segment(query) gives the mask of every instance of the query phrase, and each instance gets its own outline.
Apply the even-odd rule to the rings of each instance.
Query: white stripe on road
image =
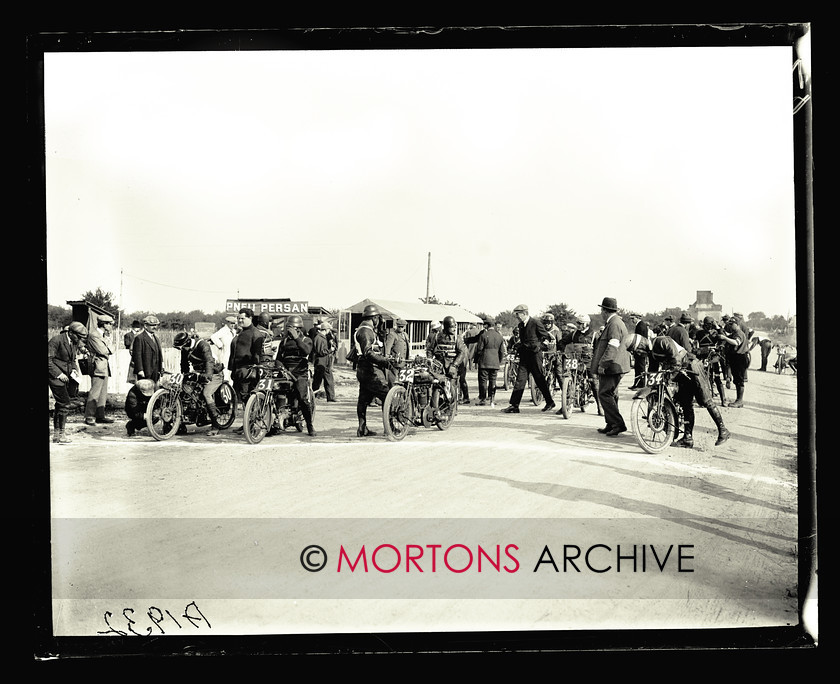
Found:
[[[466,448],[482,450],[500,450],[511,453],[538,453],[556,456],[561,455],[575,456],[581,454],[581,448],[562,444],[534,444],[524,445],[519,442],[491,440],[437,440],[433,442],[416,440],[392,443],[379,439],[371,440],[352,438],[345,441],[320,442],[312,440],[285,442],[271,440],[252,445],[244,441],[235,443],[249,449],[257,450],[308,449],[341,449],[354,448],[369,449],[377,444],[387,448],[414,449],[426,451],[435,450],[462,450]],[[608,452],[611,460],[618,458],[643,464],[665,467],[675,470],[708,476],[728,476],[743,480],[796,489],[796,483],[747,472],[736,472],[726,469],[670,460],[667,456],[642,453],[631,453],[621,448]],[[231,446],[230,442],[210,442],[202,444],[182,440],[141,442],[127,439],[99,442],[98,446],[122,447],[130,445],[152,448],[183,448]],[[85,443],[75,442],[60,446],[62,450],[75,445],[90,445]],[[587,457],[592,458],[598,453],[594,450],[588,450]]]

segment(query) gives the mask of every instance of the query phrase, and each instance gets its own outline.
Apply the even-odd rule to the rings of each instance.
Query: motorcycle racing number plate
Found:
[[[266,391],[281,390],[285,390],[289,389],[290,383],[284,379],[274,378],[263,378],[258,383],[256,387],[257,390]]]
[[[577,369],[578,365],[578,360],[574,358],[570,358],[565,360],[565,370],[573,370]]]
[[[413,382],[414,378],[414,368],[407,368],[405,369],[401,369],[398,376],[398,382],[404,383],[409,383]]]

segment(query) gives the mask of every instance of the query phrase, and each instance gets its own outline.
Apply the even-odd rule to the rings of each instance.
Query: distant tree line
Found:
[[[188,330],[194,328],[196,322],[212,322],[218,327],[222,326],[227,313],[219,310],[209,313],[200,310],[167,312],[145,311],[124,312],[117,304],[112,293],[97,289],[83,294],[80,299],[91,303],[109,312],[115,319],[119,320],[123,329],[128,328],[134,320],[142,320],[146,315],[153,314],[160,320],[162,330]],[[747,314],[747,325],[752,329],[772,333],[788,333],[789,320],[783,315],[767,316],[762,310]],[[563,302],[551,305],[540,311],[531,312],[532,316],[540,317],[547,312],[554,315],[555,323],[560,327],[569,322],[573,322],[579,314]],[[68,307],[47,305],[48,328],[60,328],[70,323],[72,319],[72,310]],[[677,321],[685,309],[677,307],[669,307],[659,311],[646,313],[638,312],[644,320],[653,325],[660,323],[670,314]],[[504,310],[494,316],[481,313],[475,314],[482,318],[488,317],[505,328],[511,329],[517,325],[518,321],[512,310]],[[589,313],[593,327],[599,327],[601,319],[600,309]],[[430,303],[457,305],[453,302],[439,300],[435,297],[430,297]],[[618,311],[619,316],[626,320],[631,311],[623,308]],[[331,313],[337,315],[337,310]]]

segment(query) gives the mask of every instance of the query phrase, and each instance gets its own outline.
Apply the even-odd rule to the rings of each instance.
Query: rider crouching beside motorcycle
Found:
[[[672,445],[691,449],[694,445],[693,432],[695,418],[693,400],[701,407],[705,407],[718,429],[718,437],[714,446],[718,446],[730,438],[730,433],[724,424],[721,413],[712,400],[712,392],[701,362],[697,357],[680,346],[674,339],[667,336],[659,336],[651,340],[638,334],[628,334],[622,341],[622,346],[630,352],[648,351],[653,359],[658,362],[658,367],[663,370],[682,369],[675,377],[678,387],[676,399],[682,408],[684,421],[684,436]]]
[[[461,366],[466,364],[467,356],[467,348],[462,337],[457,334],[457,323],[453,316],[446,316],[443,321],[443,326],[436,336],[427,347],[427,354],[442,364],[446,375],[455,382],[459,377],[459,370]],[[439,391],[436,387],[432,392],[431,403],[433,417],[438,421],[441,417],[439,411]]]
[[[287,318],[285,326],[285,333],[277,350],[275,362],[283,365],[295,379],[294,388],[305,422],[309,436],[316,436],[313,423],[312,407],[309,401],[309,360],[313,347],[313,341],[304,331],[302,318],[298,315],[292,315]]]
[[[214,359],[211,345],[205,340],[191,336],[186,332],[180,332],[174,337],[173,346],[181,351],[180,368],[182,373],[194,372],[200,375],[204,382],[202,393],[210,415],[215,420],[219,420],[219,412],[215,402],[215,393],[224,381],[223,371],[225,366]],[[185,434],[187,429],[183,421],[179,427],[178,434]]]

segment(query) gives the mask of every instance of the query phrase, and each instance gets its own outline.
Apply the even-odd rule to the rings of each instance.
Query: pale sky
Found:
[[[60,305],[98,287],[113,292],[125,311],[223,310],[226,298],[290,298],[329,308],[347,307],[367,297],[415,302],[426,294],[427,256],[431,251],[431,294],[492,315],[525,302],[534,313],[561,301],[580,312],[594,312],[604,296],[616,297],[620,306],[645,312],[692,305],[698,290],[711,290],[724,312],[794,314],[796,298],[791,48],[734,47],[351,51],[46,53],[45,84],[48,303]]]

